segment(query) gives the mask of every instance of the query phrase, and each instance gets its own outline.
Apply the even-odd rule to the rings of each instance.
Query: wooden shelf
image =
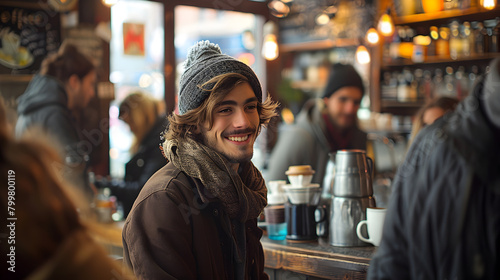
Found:
[[[298,43],[282,44],[280,47],[280,52],[296,52],[305,51],[326,50],[331,49],[335,47],[357,47],[360,43],[358,39],[347,38],[345,39],[337,39],[333,40],[329,39],[315,41]]]
[[[381,102],[381,106],[385,108],[398,108],[402,107],[406,108],[413,107],[421,107],[423,104],[424,106],[424,101],[420,100],[418,101],[414,101],[402,102],[395,100],[386,100],[382,99]]]
[[[308,90],[319,90],[325,87],[326,84],[323,82],[316,81],[316,82],[304,80],[300,81],[292,81],[291,83],[291,87],[295,89]]]
[[[30,82],[34,75],[30,74],[0,74],[0,83],[28,83]]]
[[[427,23],[440,22],[451,19],[458,18],[471,21],[478,20],[492,19],[500,15],[500,6],[492,10],[488,10],[481,7],[473,7],[471,8],[462,10],[462,9],[449,10],[432,13],[426,13],[409,15],[405,16],[397,17],[394,20],[395,25],[406,25]]]
[[[461,57],[454,60],[450,58],[445,58],[433,56],[426,57],[425,61],[421,63],[415,63],[408,59],[404,59],[388,63],[383,63],[381,66],[385,68],[390,67],[398,67],[415,66],[419,66],[433,64],[456,63],[461,63],[475,61],[486,60],[490,60],[495,58],[500,57],[500,53],[487,53],[482,55],[473,55],[466,57]]]

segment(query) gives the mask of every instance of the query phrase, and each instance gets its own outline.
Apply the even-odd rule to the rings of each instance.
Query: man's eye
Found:
[[[245,108],[248,110],[255,110],[257,107],[257,105],[249,105]]]
[[[231,109],[229,108],[222,108],[218,110],[218,113],[224,113],[231,112]]]

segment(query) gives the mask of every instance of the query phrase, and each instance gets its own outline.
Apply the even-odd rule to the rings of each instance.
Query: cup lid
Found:
[[[288,170],[284,173],[287,175],[311,175],[315,173],[315,172],[311,167],[310,165],[298,165],[294,166],[289,166]]]

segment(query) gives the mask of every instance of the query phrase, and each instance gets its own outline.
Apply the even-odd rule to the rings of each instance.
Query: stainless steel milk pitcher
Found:
[[[363,150],[340,150],[336,152],[335,161],[335,168],[334,183],[332,189],[332,195],[340,197],[365,197],[373,195],[372,180],[373,162],[371,158],[366,156],[366,152]]]
[[[357,235],[356,230],[357,224],[366,218],[366,208],[377,206],[373,197],[372,179],[373,161],[367,156],[365,150],[339,150],[335,155],[335,171],[333,180],[330,216],[329,240],[331,245],[338,246],[364,246],[368,244],[360,240]]]

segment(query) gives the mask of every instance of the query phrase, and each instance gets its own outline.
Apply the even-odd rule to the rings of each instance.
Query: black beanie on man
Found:
[[[329,78],[322,97],[329,97],[341,88],[346,87],[356,87],[360,89],[363,95],[364,93],[364,87],[363,82],[361,77],[352,65],[347,65],[339,63],[335,63],[330,69]]]

